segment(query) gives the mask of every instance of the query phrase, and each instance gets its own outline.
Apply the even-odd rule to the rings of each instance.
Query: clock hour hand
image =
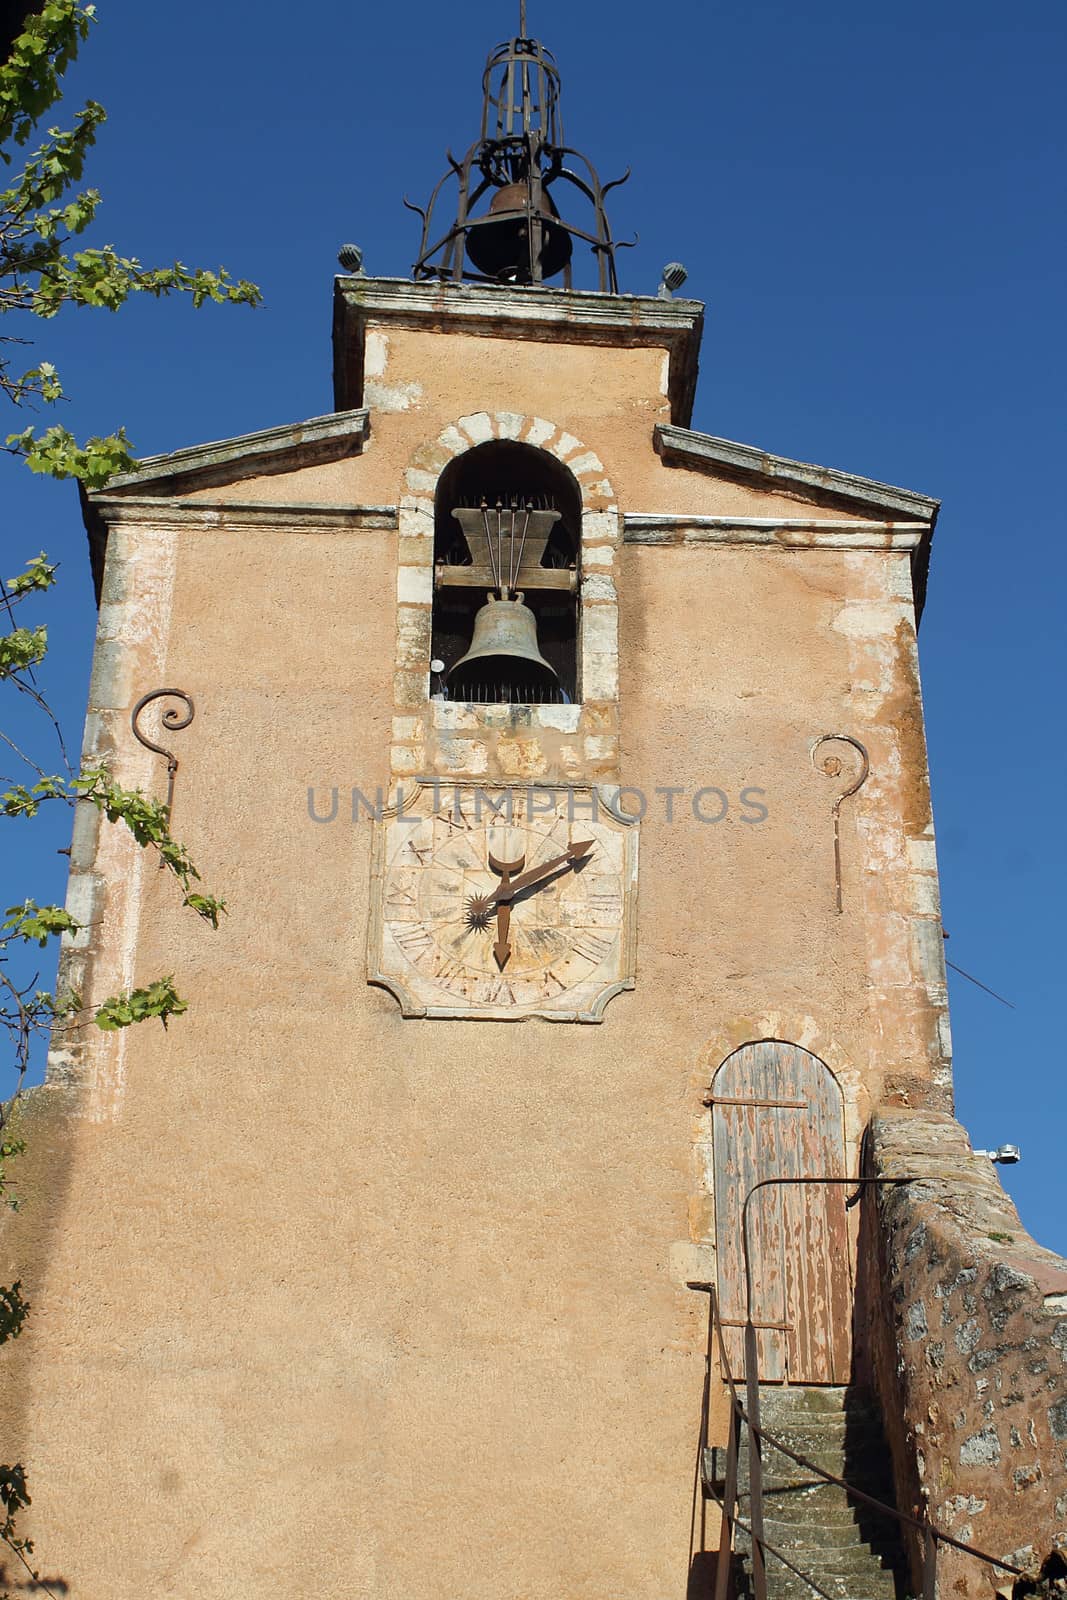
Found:
[[[516,879],[512,876],[521,872],[525,862],[525,854],[513,862],[502,862],[490,853],[489,862],[491,869],[502,877],[498,893],[486,898],[487,909],[496,899],[497,909],[497,935],[494,947],[494,955],[501,972],[510,958],[511,950],[509,938],[511,900],[510,889]]]
[[[508,936],[510,925],[510,901],[500,901],[497,905],[497,934],[494,946],[494,954],[498,967],[502,972],[511,954],[511,948]]]
[[[565,866],[577,865],[585,860],[595,844],[594,840],[573,842],[565,853],[516,877],[510,877],[513,866],[505,873],[501,865],[490,855],[490,866],[503,877],[500,886],[485,897],[489,904],[510,902],[520,890],[533,886],[548,878]]]

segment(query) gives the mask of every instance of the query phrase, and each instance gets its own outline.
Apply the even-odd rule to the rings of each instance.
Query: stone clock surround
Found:
[[[390,767],[394,786],[419,775],[496,783],[615,783],[619,782],[617,552],[623,532],[614,491],[596,454],[554,421],[502,412],[480,412],[460,418],[415,452],[407,466],[398,516],[397,623]],[[440,474],[455,457],[493,440],[511,440],[545,450],[566,466],[580,489],[582,508],[578,660],[580,702],[574,705],[514,706],[469,705],[429,700],[429,682],[434,570],[434,498]]]

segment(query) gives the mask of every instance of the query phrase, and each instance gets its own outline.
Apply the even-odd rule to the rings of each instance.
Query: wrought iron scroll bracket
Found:
[[[163,728],[173,732],[183,730],[191,724],[195,714],[193,699],[183,689],[163,688],[145,694],[138,701],[131,714],[131,727],[135,737],[146,748],[163,756],[167,761],[168,781],[166,805],[168,818],[172,808],[175,780],[179,762],[173,752],[148,737],[139,726],[139,719],[143,711],[156,700],[165,699],[180,702],[184,711],[172,705],[162,710],[160,721]]]
[[[834,835],[835,884],[836,913],[841,914],[843,909],[842,870],[840,834],[840,812],[843,802],[856,794],[865,783],[870,773],[870,758],[866,748],[858,739],[846,734],[825,734],[816,741],[811,752],[813,765],[817,765],[816,756],[820,748],[826,743],[843,743],[854,749],[861,757],[861,770],[855,781],[835,800],[832,811]],[[841,775],[841,763],[828,756],[820,768],[828,778]]]

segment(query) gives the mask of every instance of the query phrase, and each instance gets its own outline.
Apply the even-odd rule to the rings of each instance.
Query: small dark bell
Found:
[[[476,221],[467,236],[467,254],[474,267],[485,276],[504,282],[526,283],[549,280],[564,270],[572,257],[572,242],[570,235],[558,222],[558,212],[548,192],[543,189],[540,216],[542,232],[540,272],[535,275],[530,260],[528,221],[529,187],[520,181],[498,189],[492,200],[487,218]]]

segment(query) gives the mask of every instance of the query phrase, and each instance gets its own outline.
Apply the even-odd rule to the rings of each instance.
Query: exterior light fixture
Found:
[[[684,265],[678,262],[670,262],[663,268],[662,277],[658,292],[660,298],[668,299],[672,297],[673,292],[684,285],[688,277],[688,272]]]
[[[1008,1165],[1017,1164],[1021,1158],[1020,1148],[1016,1144],[1006,1143],[999,1146],[995,1151],[981,1150],[974,1150],[975,1155],[987,1157],[991,1162]]]

